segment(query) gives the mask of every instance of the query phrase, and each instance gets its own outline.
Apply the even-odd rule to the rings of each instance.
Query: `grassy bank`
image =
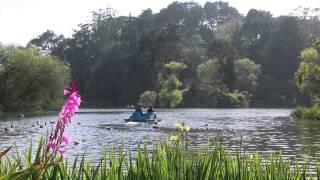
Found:
[[[300,119],[313,120],[320,120],[320,108],[315,107],[307,108],[302,107],[298,107],[298,108],[294,110],[291,114],[292,117]]]
[[[235,154],[231,155],[226,149],[219,145],[212,146],[203,151],[199,150],[194,151],[186,149],[184,145],[175,142],[169,143],[165,141],[154,146],[152,150],[143,145],[138,147],[139,150],[136,156],[131,155],[130,150],[123,148],[122,150],[106,152],[99,163],[92,163],[82,156],[77,158],[71,163],[66,160],[57,160],[55,163],[43,165],[34,165],[33,161],[37,161],[38,155],[42,148],[38,148],[38,154],[35,158],[31,156],[31,147],[24,157],[16,154],[6,159],[5,153],[0,153],[0,180],[11,179],[96,179],[100,180],[107,179],[113,180],[128,179],[208,179],[250,179],[254,180],[261,179],[320,179],[320,166],[316,165],[314,173],[310,175],[308,162],[303,165],[299,165],[295,162],[284,160],[281,154],[271,156],[267,158],[263,158],[257,154],[245,154],[239,151]]]

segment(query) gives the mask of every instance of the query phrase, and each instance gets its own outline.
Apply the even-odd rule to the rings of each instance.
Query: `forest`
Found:
[[[31,40],[26,47],[19,47],[25,51],[39,51],[39,56],[49,57],[64,64],[63,68],[71,70],[71,78],[79,83],[79,89],[83,99],[83,106],[92,107],[124,107],[129,104],[153,105],[157,107],[186,107],[213,108],[250,107],[294,107],[300,105],[308,105],[312,103],[308,94],[300,90],[296,82],[295,74],[301,61],[300,52],[309,47],[320,37],[320,12],[318,8],[313,9],[300,7],[288,15],[275,17],[270,12],[252,9],[245,15],[240,14],[236,8],[231,6],[226,2],[206,2],[204,6],[194,2],[174,2],[156,13],[149,9],[144,10],[139,16],[117,16],[114,10],[109,8],[99,10],[93,13],[90,21],[79,25],[71,37],[67,38],[48,30]],[[0,85],[5,86],[4,80],[5,74],[0,72]],[[58,80],[63,83],[69,78],[63,69],[64,80]],[[7,104],[8,100],[4,101],[0,95],[0,104]],[[5,50],[9,48],[2,45],[1,49]]]

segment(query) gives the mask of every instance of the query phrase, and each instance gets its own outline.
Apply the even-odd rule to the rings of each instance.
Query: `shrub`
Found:
[[[294,110],[291,114],[292,117],[300,119],[315,120],[320,120],[320,108],[316,107],[309,108],[299,107],[298,108]]]

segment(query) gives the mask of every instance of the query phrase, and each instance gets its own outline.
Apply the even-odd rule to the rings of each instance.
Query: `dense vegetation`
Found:
[[[301,91],[309,97],[312,104],[312,108],[297,108],[292,114],[295,118],[307,119],[320,120],[320,41],[315,41],[310,48],[308,48],[302,51],[300,56],[302,60],[296,73],[295,72],[297,84]]]
[[[292,117],[304,120],[320,120],[320,108],[318,107],[310,107],[308,108],[304,107],[299,107],[295,109],[291,114]]]
[[[188,150],[183,143],[176,142],[174,143],[162,142],[161,144],[155,145],[151,151],[145,146],[138,146],[138,151],[136,156],[132,155],[130,150],[120,149],[116,151],[108,151],[98,164],[94,164],[88,160],[83,156],[79,156],[72,162],[64,161],[58,158],[54,163],[35,165],[32,158],[38,159],[39,151],[35,157],[32,157],[31,151],[32,145],[26,156],[15,155],[7,159],[4,156],[7,152],[0,153],[0,180],[15,179],[27,180],[36,179],[80,179],[91,180],[95,179],[99,180],[146,179],[162,180],[181,179],[202,179],[206,180],[215,179],[235,179],[239,180],[243,179],[250,180],[275,179],[320,179],[320,167],[317,163],[311,174],[311,164],[300,164],[296,161],[286,160],[282,157],[282,154],[274,154],[267,158],[262,157],[258,154],[247,154],[241,149],[234,154],[230,153],[220,145],[210,146],[205,150]],[[41,146],[37,149],[41,151]]]
[[[289,16],[274,17],[268,12],[251,9],[246,16],[241,15],[236,8],[230,6],[225,2],[207,2],[203,7],[194,2],[174,2],[158,13],[154,13],[149,9],[142,12],[138,17],[128,16],[116,16],[111,8],[92,13],[93,17],[89,23],[81,24],[71,38],[65,38],[61,35],[57,35],[49,30],[29,42],[28,47],[38,47],[44,53],[54,56],[71,65],[72,71],[72,78],[78,81],[85,105],[104,106],[122,106],[139,102],[165,107],[280,107],[285,107],[308,104],[310,99],[299,92],[294,79],[294,74],[298,68],[300,51],[309,46],[313,39],[320,36],[320,23],[317,9],[298,9]]]
[[[253,105],[254,106],[290,106],[303,103],[306,99],[299,95],[294,82],[294,74],[299,64],[299,52],[308,45],[311,39],[318,36],[319,22],[317,17],[303,17],[285,16],[274,18],[269,12],[250,10],[246,17],[241,16],[236,9],[223,2],[207,3],[202,7],[195,3],[181,3],[175,2],[154,15],[150,9],[146,10],[138,17],[115,17],[111,9],[95,12],[91,23],[81,25],[80,30],[76,31],[72,38],[66,39],[49,31],[30,41],[29,45],[40,47],[43,51],[56,56],[72,65],[72,77],[80,82],[80,90],[85,97],[86,101],[98,105],[121,106],[139,101],[139,97],[144,97],[141,101],[166,107],[180,106],[185,107],[232,107]]]
[[[70,75],[69,68],[60,61],[49,56],[43,55],[36,49],[17,47],[5,47],[0,46],[0,111],[38,110],[49,109],[56,109],[60,107],[62,103],[62,99],[61,92],[70,79]]]

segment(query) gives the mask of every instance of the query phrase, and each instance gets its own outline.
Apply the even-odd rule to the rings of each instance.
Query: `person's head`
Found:
[[[153,108],[151,104],[149,107],[149,109],[152,109]]]
[[[138,105],[138,108],[141,108],[141,105]]]

